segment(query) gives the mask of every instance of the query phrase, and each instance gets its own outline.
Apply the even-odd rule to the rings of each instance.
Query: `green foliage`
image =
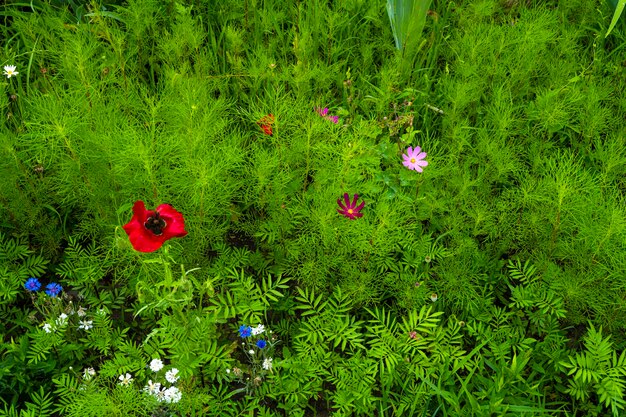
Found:
[[[76,2],[6,1],[0,7],[1,65],[17,65],[18,76],[0,79],[0,315],[4,325],[0,347],[0,416],[248,415],[443,416],[619,415],[624,413],[626,221],[625,187],[626,163],[624,30],[609,24],[610,13],[598,0],[546,1],[378,2],[355,0],[286,2],[282,0]],[[134,251],[123,228],[137,199],[152,208],[167,202],[184,214],[187,236],[169,241],[154,254]],[[165,384],[164,373],[178,368],[180,401],[168,402],[147,392],[150,381]],[[345,192],[366,202],[362,218],[352,221],[336,213],[337,201]],[[426,151],[429,165],[420,174],[400,164],[409,145]],[[23,289],[28,277],[61,284],[65,290],[56,297]],[[264,324],[267,332],[244,339],[238,335],[240,326]],[[273,114],[272,136],[262,132],[256,122]],[[316,114],[318,106],[340,116],[337,125]],[[158,357],[166,368],[154,372],[149,364]],[[133,383],[119,383],[128,372]]]
[[[613,416],[620,416],[626,404],[625,396],[626,380],[626,354],[624,350],[619,356],[615,350],[609,336],[605,338],[602,335],[602,327],[597,331],[591,323],[588,332],[584,339],[585,351],[568,357],[566,361],[559,362],[561,366],[566,369],[568,375],[573,375],[566,392],[579,401],[586,401],[590,399],[590,394],[594,393],[597,397],[597,402],[610,409]]]
[[[23,286],[28,278],[41,275],[46,270],[46,266],[49,262],[41,255],[35,255],[33,251],[29,249],[27,242],[25,238],[11,239],[0,233],[0,290],[1,298],[0,300],[2,305],[9,305],[17,299],[18,294],[22,293]]]

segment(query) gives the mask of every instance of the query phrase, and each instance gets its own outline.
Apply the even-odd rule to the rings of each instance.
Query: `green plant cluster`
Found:
[[[0,8],[1,66],[15,65],[18,75],[0,79],[0,273],[0,416],[439,416],[617,416],[626,413],[626,199],[626,89],[625,32],[619,24],[605,37],[614,10],[600,0],[544,1],[520,0],[432,1],[419,40],[411,37],[411,53],[397,49],[386,3],[366,0],[310,1],[261,0],[137,0],[101,2],[7,0]],[[137,199],[152,208],[167,202],[183,214],[188,236],[171,240],[155,253],[135,252],[123,228]],[[337,213],[337,201],[344,193],[360,195],[363,217],[352,221]],[[402,166],[402,156],[409,145],[426,151],[428,164],[420,174]],[[30,277],[64,287],[58,297],[24,287]],[[273,114],[272,136],[259,129],[260,120]],[[340,119],[336,125],[315,111],[326,106]]]

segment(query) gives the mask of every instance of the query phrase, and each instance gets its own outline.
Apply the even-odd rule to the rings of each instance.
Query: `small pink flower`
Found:
[[[338,199],[337,202],[341,209],[341,210],[337,209],[338,213],[343,215],[354,221],[357,217],[362,217],[363,215],[360,211],[364,206],[366,202],[362,202],[357,208],[356,204],[358,199],[358,194],[355,194],[352,203],[350,203],[349,196],[346,192],[343,197],[344,197],[345,206],[341,201],[341,199]]]
[[[317,107],[315,110],[320,116],[325,118],[327,120],[331,121],[336,124],[338,123],[338,116],[336,116],[328,115],[329,110],[327,107],[323,108]]]
[[[409,337],[412,339],[416,339],[417,335],[416,331],[412,331],[409,333]]]
[[[428,166],[428,162],[423,159],[428,155],[424,152],[421,152],[421,148],[419,146],[414,149],[410,146],[407,150],[407,154],[402,155],[404,159],[403,165],[412,170],[416,170],[418,172],[423,172],[422,167]]]

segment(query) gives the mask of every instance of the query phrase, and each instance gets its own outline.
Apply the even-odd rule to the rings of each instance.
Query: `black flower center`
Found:
[[[166,225],[166,223],[160,216],[157,211],[153,216],[149,217],[144,224],[145,228],[151,231],[155,235],[161,235]]]

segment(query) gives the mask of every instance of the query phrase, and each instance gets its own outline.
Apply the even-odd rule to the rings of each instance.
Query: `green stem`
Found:
[[[165,285],[167,289],[171,288],[173,283],[173,279],[169,261],[168,262],[169,256],[169,246],[164,245],[163,250],[160,255],[161,261],[164,267],[165,279]]]

